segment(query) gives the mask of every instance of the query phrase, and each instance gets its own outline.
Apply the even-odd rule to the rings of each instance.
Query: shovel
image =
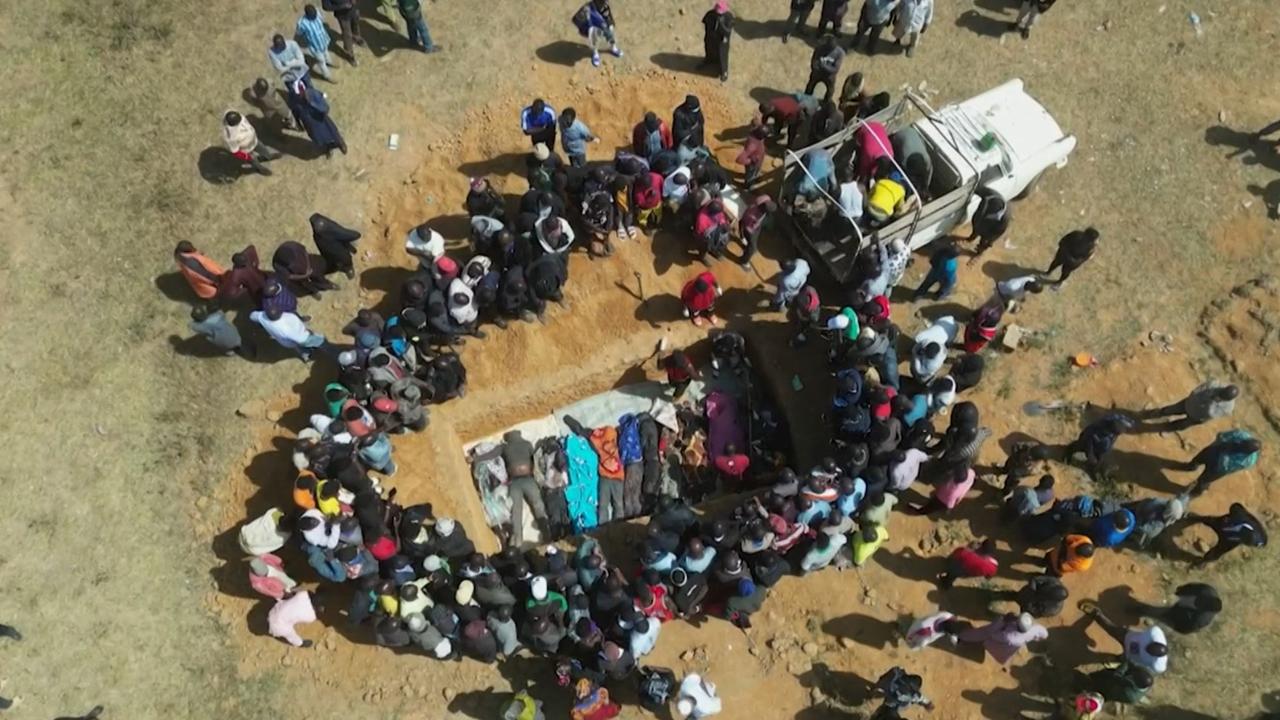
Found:
[[[1022,408],[1025,415],[1032,416],[1040,416],[1053,411],[1076,409],[1084,408],[1084,404],[1071,403],[1064,400],[1053,400],[1044,402],[1038,401],[1030,401],[1024,404]]]

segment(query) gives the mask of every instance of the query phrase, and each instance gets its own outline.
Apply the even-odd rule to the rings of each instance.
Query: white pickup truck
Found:
[[[909,90],[898,103],[866,119],[855,121],[838,133],[797,153],[787,152],[784,168],[784,197],[806,171],[801,160],[811,149],[828,149],[838,162],[853,155],[856,131],[868,122],[880,122],[897,146],[900,133],[916,133],[926,146],[932,167],[931,180],[925,194],[929,201],[914,207],[876,230],[841,217],[834,201],[827,220],[816,227],[791,217],[786,224],[800,252],[828,268],[842,284],[849,278],[859,251],[874,242],[902,239],[914,250],[968,222],[979,204],[975,191],[983,184],[1006,198],[1020,199],[1032,193],[1047,170],[1065,166],[1077,140],[1064,132],[1047,110],[1025,91],[1021,80],[1015,79],[963,102],[934,110],[923,96]]]

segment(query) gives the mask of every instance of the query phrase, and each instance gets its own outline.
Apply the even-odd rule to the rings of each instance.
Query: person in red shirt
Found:
[[[695,234],[701,243],[700,260],[704,265],[711,266],[708,256],[721,259],[727,246],[730,232],[730,221],[719,198],[712,198],[701,192],[703,198],[695,218],[694,228]]]
[[[766,149],[765,140],[768,135],[768,130],[762,123],[758,123],[753,120],[742,151],[735,160],[739,164],[744,167],[744,189],[750,190],[759,178],[763,162],[766,156]]]
[[[656,227],[661,220],[663,204],[663,176],[655,172],[648,172],[637,177],[633,189],[633,201],[636,212],[635,222],[639,226],[649,230]]]
[[[780,134],[783,127],[789,127],[799,117],[801,110],[800,102],[794,95],[786,94],[769,100],[759,105],[758,113],[753,122],[768,131],[768,125],[770,121],[774,121],[775,127],[771,133],[775,135]]]
[[[998,572],[999,564],[994,556],[995,545],[993,540],[987,539],[977,546],[963,546],[952,552],[947,561],[947,569],[936,578],[941,589],[949,589],[957,579],[974,577],[991,578]]]
[[[682,290],[681,295],[684,316],[690,318],[695,326],[701,327],[705,318],[714,326],[717,322],[713,314],[716,301],[722,292],[714,275],[709,271],[704,271],[688,282]]]
[[[806,284],[787,308],[788,315],[795,333],[790,343],[792,347],[804,346],[808,339],[808,333],[818,327],[821,311],[821,302],[817,290]]]
[[[673,399],[680,399],[692,381],[698,374],[694,366],[686,354],[680,350],[675,350],[659,358],[658,365],[661,370],[665,371],[668,384],[673,388]]]
[[[659,152],[673,148],[672,134],[667,124],[653,112],[647,112],[641,122],[634,126],[632,137],[632,152],[652,162]]]
[[[745,473],[749,467],[750,461],[748,456],[740,452],[735,444],[729,443],[725,448],[725,452],[714,459],[714,465],[721,474],[725,484],[731,486],[740,487]]]
[[[756,197],[753,202],[744,212],[739,222],[739,235],[745,252],[739,263],[744,267],[748,267],[757,249],[759,237],[770,214],[777,210],[777,205],[768,194],[763,194]]]

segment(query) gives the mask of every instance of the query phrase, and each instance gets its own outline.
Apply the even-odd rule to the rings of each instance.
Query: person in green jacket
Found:
[[[1151,673],[1146,669],[1127,662],[1123,662],[1091,673],[1083,678],[1083,690],[1100,694],[1106,701],[1124,704],[1135,704],[1141,702],[1150,692],[1154,679]]]
[[[549,590],[546,578],[542,576],[536,576],[530,580],[531,590],[531,597],[525,602],[525,608],[530,616],[550,617],[554,615],[556,622],[562,626],[565,613],[568,609],[568,603],[565,597],[560,593]]]

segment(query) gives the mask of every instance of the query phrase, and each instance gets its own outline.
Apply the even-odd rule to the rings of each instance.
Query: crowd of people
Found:
[[[690,94],[666,119],[648,111],[610,162],[589,162],[590,119],[535,98],[517,123],[531,145],[525,162],[528,190],[512,209],[485,177],[471,178],[464,206],[471,224],[467,252],[450,252],[430,219],[409,231],[403,247],[418,265],[397,291],[389,316],[364,308],[342,330],[349,340],[336,343],[310,329],[297,298],[335,289],[331,274],[355,275],[354,246],[362,234],[318,213],[309,219],[317,256],[293,240],[278,246],[268,272],[251,245],[233,255],[229,269],[181,241],[173,257],[197,299],[191,327],[225,353],[259,354],[226,315],[229,307],[251,303],[250,318],[270,339],[307,361],[317,352],[333,358],[337,370],[295,443],[289,498],[240,527],[249,585],[271,601],[269,634],[299,648],[311,645],[296,629],[319,618],[349,624],[375,645],[416,650],[429,658],[495,662],[523,652],[543,656],[571,697],[574,720],[616,717],[620,709],[609,688],[634,686],[643,706],[655,711],[673,702],[684,719],[716,715],[722,704],[713,681],[643,664],[667,622],[714,616],[746,629],[781,577],[865,566],[889,538],[895,514],[945,517],[980,490],[977,461],[992,432],[966,394],[982,381],[985,351],[1005,317],[1046,287],[1057,288],[1096,254],[1100,235],[1091,227],[1064,235],[1047,270],[1000,281],[964,325],[954,316],[939,317],[914,336],[903,359],[890,298],[912,260],[903,243],[873,243],[858,256],[851,285],[835,303],[823,303],[804,258],[784,259],[772,305],[792,322],[794,346],[824,337],[834,388],[827,412],[831,453],[813,468],[755,467],[753,449],[731,442],[713,453],[680,454],[679,465],[705,470],[718,488],[744,493],[722,513],[695,511],[708,486],[690,473],[663,473],[660,452],[712,422],[708,395],[678,425],[578,427],[568,437],[535,445],[515,432],[474,455],[506,497],[502,551],[480,554],[464,526],[422,500],[401,498],[388,482],[397,472],[391,436],[427,428],[427,405],[464,398],[468,382],[461,347],[513,321],[545,322],[548,302],[564,305],[570,252],[582,247],[593,260],[612,256],[615,245],[660,227],[682,233],[707,269],[688,280],[679,296],[684,314],[694,325],[714,324],[721,290],[713,264],[729,256],[749,266],[770,215],[780,208],[804,221],[805,207],[751,192],[771,144],[784,132],[796,151],[888,106],[888,94],[869,94],[861,73],[851,73],[833,98],[845,52],[838,40],[846,3],[824,1],[816,45],[805,90],[762,103],[745,139],[738,184],[705,147],[706,121],[698,98]],[[1047,547],[1026,585],[992,595],[1018,608],[979,627],[947,610],[947,590],[969,578],[994,578],[1001,568],[995,537],[951,549],[937,578],[943,607],[906,629],[905,645],[917,650],[940,640],[980,645],[1002,664],[1050,634],[1038,621],[1059,614],[1070,595],[1070,580],[1118,547],[1151,548],[1181,523],[1204,523],[1219,540],[1196,564],[1212,562],[1236,547],[1266,545],[1266,527],[1239,502],[1221,517],[1198,516],[1190,506],[1221,478],[1256,464],[1262,444],[1244,429],[1229,429],[1181,467],[1203,473],[1183,494],[1122,503],[1089,493],[1058,499],[1049,461],[1072,462],[1099,479],[1120,436],[1227,420],[1238,395],[1237,387],[1210,381],[1164,409],[1105,413],[1063,448],[1028,441],[1012,447],[1002,468],[997,515],[1017,544]],[[1171,606],[1136,605],[1153,623],[1126,628],[1085,600],[1080,607],[1121,646],[1115,662],[1075,677],[1062,716],[1095,718],[1106,703],[1138,703],[1169,666],[1169,635],[1203,630],[1223,607],[1213,586],[1189,582]],[[286,89],[286,107],[263,79],[251,91],[281,129],[302,127],[321,150],[347,149],[309,75],[333,79],[327,30],[309,4],[296,28],[307,50],[277,34],[269,55]],[[926,171],[903,154],[906,178],[882,155],[893,144],[884,130],[862,125],[873,137],[847,158],[807,164],[806,179],[839,198],[844,217],[875,227],[899,213]],[[910,55],[933,17],[930,0],[865,0],[855,40],[873,52],[889,22]],[[718,331],[707,369],[678,349],[658,358],[674,403],[701,374],[749,370],[746,342],[737,332]],[[893,666],[874,683],[877,720],[891,720],[912,705],[930,706],[921,676]],[[619,558],[585,535],[572,546],[548,542],[612,520],[648,514],[643,541]],[[948,296],[956,282],[962,244],[947,238],[929,250],[929,269],[912,298]],[[600,64],[600,47],[622,57],[608,0],[591,0],[572,18]],[[229,110],[224,119],[227,147],[256,172],[275,155],[241,114]],[[1011,222],[1007,202],[983,189],[972,229],[973,258],[990,248]],[[724,0],[705,15],[707,60],[726,78],[733,18]],[[597,484],[583,513],[550,514],[548,498],[570,506],[569,478],[577,471]],[[338,19],[350,63],[360,39],[356,6],[336,0],[323,6]],[[415,0],[397,0],[411,43],[436,51]],[[521,690],[503,716],[518,720],[543,718],[542,699]],[[309,590],[285,562],[295,550],[324,585]],[[792,0],[788,34],[800,32],[816,2]],[[1023,33],[1052,2],[1027,2],[1018,23]],[[532,513],[544,543],[523,542],[524,511]]]

